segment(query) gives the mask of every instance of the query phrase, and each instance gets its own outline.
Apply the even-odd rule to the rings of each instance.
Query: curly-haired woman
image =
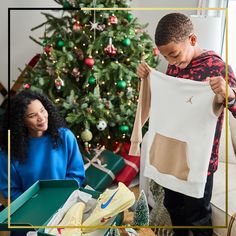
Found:
[[[9,127],[11,131],[11,161],[10,165],[11,179],[11,200],[15,199],[20,195],[34,183],[38,180],[55,179],[76,179],[80,186],[85,179],[84,165],[76,139],[72,132],[67,128],[64,121],[61,117],[52,103],[42,94],[30,91],[22,91],[12,98],[9,105],[9,108],[6,112],[0,136],[0,190],[7,199],[8,191],[7,144],[7,131]]]

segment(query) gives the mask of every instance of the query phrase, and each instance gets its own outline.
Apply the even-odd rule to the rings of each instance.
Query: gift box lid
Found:
[[[65,202],[74,190],[79,189],[92,195],[93,198],[97,199],[100,194],[99,192],[81,188],[80,189],[76,180],[40,180],[34,184],[13,202],[11,204],[10,210],[11,222],[11,226],[30,226],[34,228],[29,230],[37,229],[37,226],[42,226],[46,225],[50,219]],[[0,228],[7,230],[8,222],[8,208],[5,208],[0,214]]]

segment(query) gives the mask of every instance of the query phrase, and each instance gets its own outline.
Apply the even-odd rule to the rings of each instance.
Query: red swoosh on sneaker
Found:
[[[106,217],[108,218],[103,217],[100,221],[102,223],[106,222],[108,220],[112,218],[110,217]]]

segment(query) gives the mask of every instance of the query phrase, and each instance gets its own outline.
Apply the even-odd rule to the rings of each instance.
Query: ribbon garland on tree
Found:
[[[96,24],[96,11],[95,13],[96,0],[93,0],[94,13],[93,18],[92,28],[90,28],[94,30],[94,36],[93,41],[95,41],[96,35],[96,31],[98,24],[97,22]]]

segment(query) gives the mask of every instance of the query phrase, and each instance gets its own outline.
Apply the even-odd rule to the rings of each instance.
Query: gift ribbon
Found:
[[[130,166],[134,169],[135,169],[137,173],[139,170],[139,168],[132,162],[128,160],[124,159],[125,163]]]
[[[91,160],[85,156],[84,157],[85,160],[89,162],[84,165],[86,171],[91,165],[102,171],[106,173],[114,180],[115,178],[115,176],[112,171],[108,169],[103,166],[102,166],[101,162],[98,158],[100,155],[104,150],[104,148],[99,149],[101,150],[97,150],[95,155]]]

